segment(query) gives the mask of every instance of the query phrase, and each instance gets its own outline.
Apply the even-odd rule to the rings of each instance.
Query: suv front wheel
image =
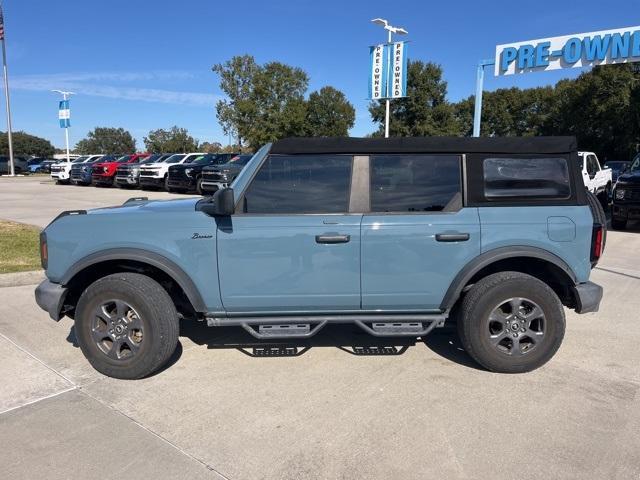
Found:
[[[472,358],[490,371],[505,373],[519,373],[531,371],[541,366],[551,359],[558,349],[563,339],[565,328],[565,319],[563,307],[555,292],[546,284],[534,277],[518,272],[501,272],[484,277],[472,287],[463,300],[458,321],[458,329],[462,345]]]
[[[122,379],[138,379],[149,375],[163,366],[176,349],[179,329],[178,314],[174,304],[165,289],[152,279],[144,275],[135,273],[117,273],[101,278],[89,286],[83,293],[78,302],[75,314],[75,334],[82,352],[94,368],[105,375]]]

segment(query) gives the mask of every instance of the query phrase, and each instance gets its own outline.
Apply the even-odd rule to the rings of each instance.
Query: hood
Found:
[[[202,197],[171,200],[156,200],[132,199],[119,206],[106,207],[88,210],[86,214],[94,215],[109,214],[107,215],[129,213],[152,213],[175,212],[194,212],[196,204]]]
[[[168,165],[177,165],[175,164],[167,164],[163,162],[159,162],[157,163],[136,164],[144,168],[149,168],[160,167]]]
[[[634,185],[640,185],[640,169],[632,172],[628,172],[618,176],[617,184],[621,185],[627,184]]]

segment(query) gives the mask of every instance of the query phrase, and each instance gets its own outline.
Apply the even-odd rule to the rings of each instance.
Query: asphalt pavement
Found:
[[[213,329],[198,323],[183,324],[179,347],[169,366],[154,376],[138,381],[122,381],[101,376],[88,365],[76,344],[72,320],[65,318],[56,324],[34,304],[33,291],[39,275],[0,278],[0,479],[230,478],[235,479],[379,478],[426,479],[640,479],[640,229],[626,232],[610,232],[604,257],[591,276],[606,289],[600,312],[581,316],[567,310],[567,332],[562,348],[550,363],[532,373],[517,375],[493,374],[482,369],[465,354],[451,328],[439,329],[425,339],[384,340],[372,338],[350,327],[331,326],[310,340],[266,345],[235,328]],[[113,205],[137,195],[172,199],[177,195],[54,185],[32,177],[23,179],[0,178],[0,218],[44,226],[62,210]]]

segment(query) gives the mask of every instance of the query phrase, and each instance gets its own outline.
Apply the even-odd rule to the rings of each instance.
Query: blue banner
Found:
[[[69,100],[63,100],[59,102],[59,120],[61,128],[66,128],[70,127],[70,115]]]
[[[405,42],[395,42],[390,45],[393,49],[391,53],[392,54],[391,67],[391,79],[389,82],[389,98],[401,98],[407,96],[407,50],[408,44]]]
[[[369,83],[369,98],[373,100],[380,100],[387,97],[388,66],[389,64],[389,45],[385,44],[382,44],[370,47],[371,65]]]

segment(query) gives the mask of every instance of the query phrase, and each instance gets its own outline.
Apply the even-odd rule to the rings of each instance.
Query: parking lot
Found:
[[[332,326],[308,340],[265,345],[238,328],[212,329],[200,324],[183,324],[179,347],[168,368],[142,381],[122,381],[102,376],[91,368],[76,345],[72,320],[65,318],[56,324],[34,303],[33,292],[38,276],[24,275],[11,286],[0,287],[0,444],[0,478],[178,478],[411,478],[510,479],[515,478],[640,479],[640,296],[640,227],[623,232],[610,231],[604,256],[591,278],[606,289],[600,313],[577,315],[567,310],[567,331],[562,348],[549,364],[531,373],[519,375],[494,374],[481,369],[460,349],[454,330],[446,326],[424,339],[381,340],[351,328]],[[62,210],[114,206],[135,195],[163,199],[185,197],[166,193],[55,185],[42,176],[14,179],[0,178],[0,218],[44,226]]]

